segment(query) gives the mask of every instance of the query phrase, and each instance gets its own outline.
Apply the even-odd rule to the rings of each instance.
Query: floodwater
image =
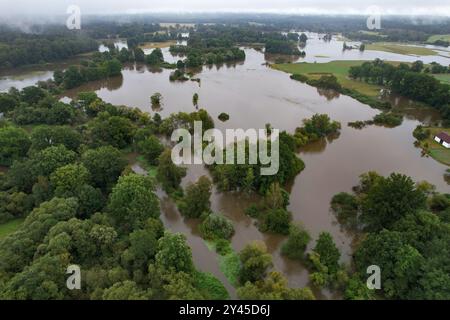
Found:
[[[270,123],[275,128],[292,132],[302,124],[302,120],[318,113],[327,113],[332,119],[342,122],[342,129],[338,138],[319,141],[309,145],[298,153],[307,166],[289,186],[291,193],[289,210],[293,213],[294,220],[302,223],[315,240],[320,232],[327,231],[332,234],[342,254],[342,261],[349,263],[353,236],[340,228],[329,209],[332,196],[339,192],[350,192],[359,180],[359,175],[369,171],[376,171],[384,175],[396,172],[407,174],[417,181],[425,180],[435,185],[441,193],[450,189],[443,177],[447,167],[427,157],[423,157],[420,150],[415,147],[412,132],[419,123],[434,123],[440,119],[434,110],[418,109],[411,103],[399,98],[392,99],[405,114],[404,124],[395,128],[371,126],[359,130],[348,127],[347,122],[371,119],[378,111],[349,97],[317,89],[290,79],[288,74],[266,67],[264,53],[246,47],[246,61],[241,63],[203,68],[196,76],[201,82],[169,82],[170,69],[155,70],[142,65],[130,65],[122,72],[123,76],[88,84],[67,93],[67,97],[74,97],[79,91],[96,91],[101,98],[110,103],[135,107],[151,113],[150,96],[157,91],[163,95],[163,104],[160,113],[164,116],[180,111],[191,112],[196,110],[192,103],[193,93],[199,93],[199,105],[210,113],[215,120],[216,127],[222,130],[229,128],[265,128],[265,124]],[[264,241],[273,257],[275,268],[285,274],[291,286],[300,287],[308,285],[308,271],[299,263],[283,258],[280,254],[280,247],[285,237],[260,233],[252,220],[244,214],[244,209],[258,198],[234,193],[220,193],[214,190],[211,200],[213,210],[224,214],[233,221],[236,232],[232,240],[233,247],[238,251],[254,239]],[[235,292],[219,269],[216,253],[210,251],[201,238],[197,229],[198,221],[185,219],[181,217],[175,205],[163,192],[159,191],[162,211],[161,217],[166,227],[175,232],[183,232],[193,250],[194,260],[199,269],[213,273],[224,282],[232,297],[236,297]],[[202,165],[188,166],[188,175],[183,181],[183,186],[209,173]],[[230,114],[230,120],[224,123],[216,119],[221,112]],[[337,298],[328,292],[316,292],[320,298]],[[390,60],[390,54],[378,52],[377,57]],[[409,61],[410,56],[401,56],[397,60]],[[164,50],[165,59],[170,53]]]
[[[322,63],[337,60],[373,60],[377,58],[380,58],[384,60],[394,61],[413,62],[417,60],[421,60],[425,63],[437,62],[445,66],[450,63],[450,48],[446,48],[432,45],[420,46],[431,49],[437,52],[437,55],[422,56],[418,55],[406,55],[387,52],[382,52],[380,56],[380,51],[366,50],[360,53],[359,49],[343,50],[343,45],[345,41],[348,46],[359,46],[360,42],[346,41],[334,35],[332,41],[328,42],[323,40],[323,35],[315,33],[306,33],[308,40],[305,47],[300,50],[306,51],[306,57],[294,60],[297,62],[315,62]]]

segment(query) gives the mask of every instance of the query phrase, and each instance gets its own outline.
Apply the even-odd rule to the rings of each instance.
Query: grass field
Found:
[[[377,42],[375,43],[366,45],[366,50],[382,51],[387,52],[401,54],[409,55],[430,56],[437,55],[438,53],[432,49],[421,47],[410,46],[394,43],[389,43]]]
[[[3,224],[0,224],[0,239],[1,239],[16,231],[20,226],[23,223],[24,219],[17,219],[13,220]]]
[[[381,88],[381,87],[360,81],[356,81],[348,78],[349,67],[361,65],[364,61],[333,61],[326,63],[306,63],[284,64],[275,64],[271,66],[275,69],[293,74],[303,74],[312,79],[317,79],[326,74],[332,74],[336,76],[341,85],[345,88],[352,89],[371,97],[377,97]]]
[[[445,34],[447,35],[434,35],[429,37],[427,41],[429,43],[433,43],[438,40],[449,41],[450,43],[450,34]]]
[[[449,84],[450,86],[450,74],[435,74],[434,77],[441,81],[443,83]]]
[[[431,157],[437,161],[446,165],[450,166],[450,150],[437,143],[434,139],[435,135],[443,131],[450,135],[450,128],[445,129],[441,128],[435,128],[427,128],[431,131],[430,137],[422,141],[421,142],[421,146]]]

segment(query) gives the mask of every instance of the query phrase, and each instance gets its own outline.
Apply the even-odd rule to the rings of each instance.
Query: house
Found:
[[[443,132],[441,132],[435,136],[434,140],[445,147],[446,148],[450,148],[450,137],[447,133]]]

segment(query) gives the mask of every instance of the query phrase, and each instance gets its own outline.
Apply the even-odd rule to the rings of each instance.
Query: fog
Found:
[[[225,1],[219,0],[129,0],[46,0],[0,0],[0,15],[4,16],[19,15],[61,15],[65,14],[68,6],[73,4],[79,6],[83,14],[103,14],[168,12],[172,13],[191,12],[234,12],[238,13],[249,12],[272,13],[317,14],[367,14],[374,5],[384,14],[417,15],[431,15],[450,16],[450,1],[434,0],[399,0],[395,1],[389,0],[282,0],[229,0]]]

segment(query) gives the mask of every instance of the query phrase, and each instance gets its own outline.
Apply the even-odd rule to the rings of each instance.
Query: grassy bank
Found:
[[[382,51],[387,52],[407,55],[430,56],[437,55],[438,53],[432,49],[421,47],[411,46],[394,43],[388,43],[379,42],[375,43],[366,45],[366,50]]]
[[[430,156],[437,161],[446,165],[450,166],[450,149],[445,148],[434,140],[434,137],[439,133],[443,131],[450,135],[450,128],[443,128],[432,127],[428,128],[424,128],[430,130],[430,136],[426,139],[422,140],[420,143],[421,148]]]
[[[23,223],[24,219],[16,219],[11,221],[10,221],[3,224],[0,224],[0,239],[4,238],[10,234],[16,231],[20,226]]]

